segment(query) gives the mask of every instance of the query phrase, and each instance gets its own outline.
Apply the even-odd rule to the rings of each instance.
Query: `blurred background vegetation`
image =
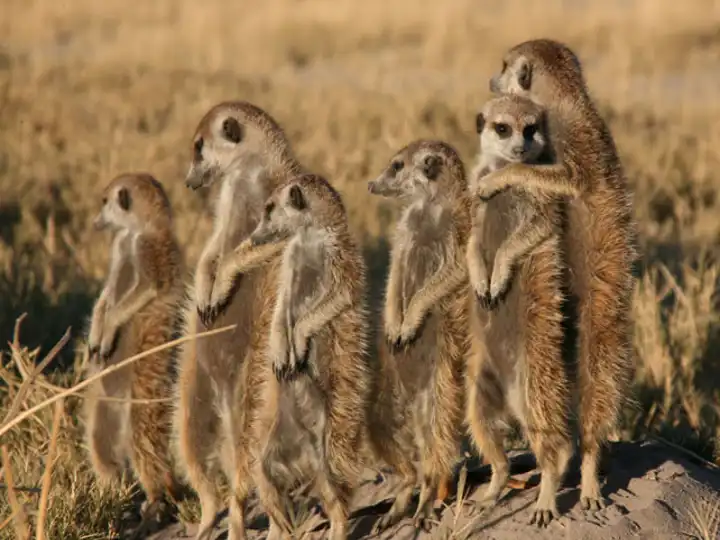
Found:
[[[635,296],[636,406],[627,410],[623,438],[656,431],[718,463],[720,416],[720,338],[718,314],[720,122],[720,1],[608,0],[502,0],[362,0],[250,0],[238,1],[134,0],[3,0],[0,28],[0,344],[12,339],[15,319],[26,311],[18,354],[31,361],[53,345],[69,325],[79,337],[107,268],[109,238],[90,227],[103,187],[119,172],[149,170],[165,185],[174,208],[176,228],[190,271],[210,230],[209,196],[188,191],[184,186],[193,129],[206,110],[221,99],[245,99],[267,109],[286,130],[302,162],[328,177],[344,196],[355,232],[365,245],[375,293],[381,291],[387,259],[386,234],[396,215],[390,206],[368,194],[366,186],[399,147],[418,137],[442,138],[455,146],[468,164],[475,152],[474,114],[489,96],[488,81],[507,47],[535,36],[566,41],[580,56],[592,92],[611,127],[633,189],[643,257]],[[55,503],[58,539],[97,533],[104,511],[123,500],[123,494],[89,497],[91,482],[79,451],[78,403],[67,401]],[[44,447],[36,430],[48,425],[50,412],[13,432],[15,476],[37,484]],[[70,345],[56,364],[72,368],[52,377],[77,380],[79,359]],[[2,364],[11,367],[12,353],[5,351]]]

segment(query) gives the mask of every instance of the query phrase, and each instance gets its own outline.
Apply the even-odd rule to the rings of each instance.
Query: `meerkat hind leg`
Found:
[[[601,493],[600,484],[598,476],[598,466],[599,462],[600,448],[598,444],[594,444],[589,448],[587,447],[583,448],[581,469],[581,504],[584,510],[595,511],[603,509],[606,506]]]
[[[414,526],[418,529],[422,529],[429,533],[432,524],[432,520],[437,517],[434,513],[434,503],[437,496],[439,483],[441,479],[433,475],[425,475],[421,486],[417,508],[413,517]]]
[[[377,535],[398,523],[406,514],[412,499],[414,489],[417,483],[417,473],[414,467],[404,467],[405,470],[398,471],[401,477],[401,484],[394,501],[391,507],[385,515],[379,520],[375,524],[372,531],[372,535]]]
[[[557,519],[558,513],[556,501],[557,493],[565,473],[567,466],[572,454],[572,445],[570,441],[557,441],[557,444],[552,444],[547,441],[538,441],[536,435],[531,442],[541,473],[540,489],[534,510],[529,523],[540,527],[547,526],[553,519]],[[547,437],[545,434],[540,437]]]

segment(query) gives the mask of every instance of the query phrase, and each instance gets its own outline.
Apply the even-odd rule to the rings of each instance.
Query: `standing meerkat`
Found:
[[[467,259],[471,288],[471,353],[468,358],[466,374],[467,392],[467,421],[475,443],[492,467],[491,481],[479,505],[488,508],[495,504],[509,480],[509,463],[504,450],[502,424],[516,419],[526,433],[541,470],[540,490],[531,522],[543,527],[557,516],[556,495],[573,450],[569,419],[571,394],[563,353],[563,262],[561,254],[562,207],[558,197],[538,197],[521,189],[509,189],[485,203],[474,196],[472,203],[473,225],[467,248]],[[549,163],[553,158],[544,119],[544,110],[528,99],[512,94],[489,100],[477,117],[481,153],[471,183],[471,194],[483,184],[483,175],[513,163]],[[491,264],[492,272],[488,281],[487,266]]]
[[[370,423],[370,440],[377,456],[397,471],[402,478],[402,486],[390,510],[376,526],[376,533],[396,523],[407,511],[415,485],[421,484],[419,505],[414,517],[416,526],[427,528],[435,499],[447,480],[458,457],[462,430],[464,394],[463,373],[467,342],[467,276],[464,257],[469,225],[467,186],[463,165],[455,150],[445,142],[420,140],[412,143],[395,155],[386,170],[375,180],[369,183],[370,193],[400,199],[405,206],[395,229],[384,309],[384,333],[386,344],[381,345],[380,357],[382,373],[375,414],[379,421]],[[415,459],[420,459],[420,471],[415,466]]]
[[[362,446],[367,427],[367,413],[372,383],[367,350],[367,318],[365,302],[365,264],[361,252],[349,231],[346,212],[339,194],[324,178],[316,175],[303,175],[278,188],[267,201],[262,220],[250,237],[248,254],[253,257],[253,250],[286,240],[278,283],[277,300],[271,329],[268,356],[274,375],[266,387],[263,409],[258,427],[260,455],[257,469],[259,496],[271,520],[270,539],[293,533],[288,512],[290,491],[307,483],[311,484],[322,502],[331,524],[329,538],[335,540],[345,539],[350,499],[363,467]]]
[[[486,199],[510,186],[523,186],[528,190],[570,195],[567,227],[563,237],[563,246],[569,272],[573,305],[577,304],[578,348],[579,417],[582,451],[581,503],[586,510],[605,507],[598,478],[598,466],[602,446],[616,429],[624,399],[629,391],[634,366],[631,345],[631,299],[634,282],[632,267],[636,258],[635,233],[631,194],[609,129],[597,110],[587,88],[580,62],[575,54],[565,45],[549,39],[538,39],[517,44],[505,54],[501,73],[491,78],[490,89],[496,93],[511,93],[526,96],[547,109],[550,130],[557,159],[554,164],[544,165],[513,164],[484,178],[481,196]]]
[[[109,271],[105,285],[93,309],[88,338],[90,375],[124,359],[170,341],[176,332],[183,291],[182,278],[182,258],[173,230],[170,204],[162,185],[149,174],[120,174],[103,191],[103,207],[93,222],[96,230],[109,229],[114,232]],[[169,456],[173,375],[173,352],[167,348],[90,384],[85,404],[86,438],[94,471],[101,480],[108,480],[117,476],[129,460],[147,498],[144,509],[156,502],[161,503],[166,494],[176,499],[179,493]],[[127,400],[167,400],[145,403],[121,402]]]
[[[190,341],[181,349],[174,427],[178,460],[190,484],[199,495],[202,513],[198,539],[209,533],[219,506],[216,474],[223,472],[231,488],[229,511],[229,539],[245,538],[245,503],[252,487],[252,430],[260,400],[261,387],[270,372],[264,357],[274,306],[278,260],[271,261],[262,269],[251,269],[244,273],[237,263],[237,248],[255,228],[260,219],[265,201],[275,187],[301,171],[283,131],[269,114],[248,102],[223,102],[211,108],[201,120],[193,137],[193,157],[186,181],[188,187],[195,189],[220,183],[215,209],[214,228],[197,264],[193,288],[184,318],[188,333],[235,324],[233,330],[201,340]]]

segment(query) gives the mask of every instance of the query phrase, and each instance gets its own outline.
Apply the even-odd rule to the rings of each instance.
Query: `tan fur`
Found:
[[[515,190],[516,195],[506,217],[512,223],[492,259],[484,260],[488,252],[481,253],[484,244],[481,240],[486,219],[487,206],[476,198],[472,216],[475,241],[468,243],[467,261],[470,280],[480,302],[487,307],[494,305],[506,292],[510,284],[511,276],[518,262],[534,248],[559,229],[558,207],[553,198],[546,196],[539,197],[524,195],[522,190]],[[487,101],[476,122],[480,143],[480,153],[470,181],[470,193],[482,190],[485,175],[512,163],[540,164],[552,161],[553,155],[545,124],[545,110],[528,99],[515,95],[506,95]],[[493,272],[488,274],[488,265]]]
[[[493,507],[509,481],[509,465],[503,446],[502,425],[509,420],[518,420],[527,435],[541,470],[541,486],[532,521],[542,527],[557,517],[556,494],[572,452],[569,422],[570,390],[563,355],[563,262],[560,252],[562,207],[560,201],[552,202],[515,187],[486,202],[474,197],[472,209],[475,218],[467,249],[471,286],[471,352],[467,365],[467,419],[475,444],[492,467],[492,479],[480,503],[482,507]],[[528,143],[522,134],[528,125],[540,125],[543,110],[524,97],[503,96],[489,101],[484,108],[484,121],[479,121],[481,145],[479,163],[515,162],[536,163],[546,161],[548,148],[547,133],[540,129],[534,136],[535,143]],[[534,152],[512,154],[509,147],[518,148],[518,144],[526,148],[537,147]],[[489,288],[485,267],[494,260]],[[481,176],[473,184],[479,188],[485,180]],[[502,136],[496,133],[498,121],[504,132]],[[515,268],[517,277],[511,280],[511,271]],[[496,277],[499,268],[502,277]]]
[[[275,374],[266,386],[263,409],[258,427],[260,455],[257,471],[260,498],[271,520],[270,538],[292,534],[288,512],[290,491],[309,482],[320,498],[331,523],[329,538],[338,540],[346,537],[350,497],[363,469],[361,447],[366,430],[372,378],[367,351],[367,317],[365,305],[365,265],[361,252],[348,230],[347,216],[340,196],[325,179],[315,175],[297,176],[276,190],[268,200],[263,218],[250,238],[251,248],[245,251],[247,257],[269,245],[284,245],[283,261],[278,283],[277,301],[267,357]]]
[[[407,510],[414,486],[421,484],[420,502],[415,516],[416,526],[428,527],[433,502],[451,474],[453,466],[459,455],[464,398],[463,365],[467,342],[465,245],[469,227],[467,188],[463,165],[454,149],[440,141],[416,141],[399,152],[384,173],[369,185],[370,192],[404,200],[404,211],[395,229],[385,304],[384,339],[379,348],[380,374],[373,420],[370,425],[370,441],[376,455],[396,470],[402,477],[402,486],[390,511],[377,525],[378,532],[398,521]],[[416,460],[420,460],[420,470],[416,470]]]
[[[623,403],[629,391],[633,368],[631,345],[631,297],[634,284],[632,266],[636,257],[635,240],[636,229],[632,214],[632,199],[611,133],[596,108],[587,88],[580,62],[574,53],[565,45],[548,39],[538,39],[516,45],[507,52],[503,60],[504,71],[491,79],[492,91],[525,95],[548,110],[549,123],[557,158],[556,165],[540,166],[512,165],[486,178],[485,198],[510,185],[522,185],[531,190],[569,194],[574,197],[569,203],[567,228],[563,238],[563,246],[570,272],[570,284],[578,314],[580,428],[583,458],[582,469],[581,503],[586,508],[604,507],[598,479],[598,465],[601,446],[616,429]]]
[[[162,185],[149,174],[126,174],[117,177],[105,188],[103,209],[94,222],[98,228],[110,226],[116,231],[108,279],[95,307],[89,332],[90,374],[97,373],[101,368],[172,340],[176,331],[182,292],[182,258],[172,228],[171,209]],[[167,402],[137,404],[102,401],[103,397],[134,399],[166,399],[172,396],[173,374],[173,350],[163,350],[93,383],[89,388],[85,405],[87,442],[93,466],[99,478],[106,480],[117,477],[128,459],[147,497],[147,505],[161,501],[165,493],[177,499],[178,493],[169,453],[171,405]],[[122,189],[127,195],[130,207],[124,211],[116,202]]]
[[[235,252],[259,222],[264,201],[276,186],[301,170],[280,127],[267,113],[246,102],[226,102],[214,106],[201,120],[193,138],[193,160],[187,178],[187,185],[195,189],[217,181],[220,185],[216,206],[214,231],[197,264],[195,279],[185,311],[186,333],[236,324],[235,330],[189,343],[181,350],[174,427],[178,460],[189,482],[199,495],[202,515],[198,538],[208,532],[219,508],[218,473],[223,472],[231,487],[229,539],[245,538],[245,503],[252,487],[253,445],[252,431],[260,404],[262,388],[270,373],[264,357],[273,311],[279,260],[270,261],[264,268],[245,271],[235,265]],[[238,143],[228,139],[237,134],[241,135]]]

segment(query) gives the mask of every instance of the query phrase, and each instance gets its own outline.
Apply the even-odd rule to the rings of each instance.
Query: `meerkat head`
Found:
[[[265,203],[263,214],[258,225],[251,235],[250,240],[254,246],[283,240],[291,236],[304,227],[314,226],[334,229],[344,226],[346,212],[339,193],[321,175],[305,174],[293,178],[283,185],[276,188]]]
[[[576,92],[582,92],[585,86],[583,73],[579,59],[569,47],[559,42],[548,39],[535,39],[520,43],[507,51],[503,58],[501,72],[490,79],[490,91],[496,94],[512,93],[529,97],[539,103],[546,104],[564,89]]]
[[[152,228],[168,227],[172,218],[170,204],[165,191],[161,184],[152,175],[145,173],[126,173],[116,177],[104,188],[102,196],[102,208],[93,221],[95,229],[100,230],[108,228],[114,231],[127,230],[138,232]]]
[[[273,170],[294,163],[289,144],[282,129],[270,115],[258,107],[246,102],[223,102],[210,109],[201,120],[192,139],[192,160],[186,179],[186,185],[193,189],[207,186],[234,173],[250,170]]]
[[[476,129],[479,136],[481,151],[486,162],[488,157],[495,161],[495,168],[511,163],[523,162],[528,163],[535,161],[540,157],[546,146],[546,129],[545,110],[529,99],[518,95],[506,94],[488,101],[481,112],[476,115]]]
[[[464,169],[457,152],[448,144],[440,141],[419,140],[410,144],[395,155],[383,173],[377,178],[369,182],[368,188],[371,193],[387,197],[396,197],[406,199],[432,199],[444,195],[453,197],[466,187]]]

